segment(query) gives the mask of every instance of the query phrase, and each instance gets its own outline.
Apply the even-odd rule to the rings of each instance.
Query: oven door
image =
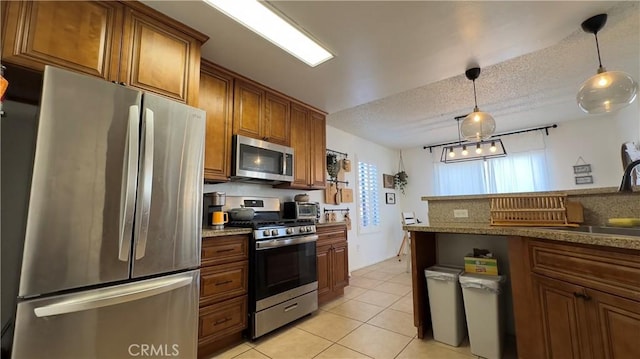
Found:
[[[317,289],[317,270],[316,247],[317,235],[305,235],[271,240],[257,241],[255,247],[255,268],[253,272],[254,276],[255,300],[256,302],[299,287],[316,285],[313,289]]]

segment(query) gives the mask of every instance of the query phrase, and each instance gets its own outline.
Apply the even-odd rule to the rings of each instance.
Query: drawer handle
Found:
[[[225,249],[217,250],[216,253],[220,253],[229,252],[235,250],[232,248],[227,248],[229,249]]]
[[[231,280],[225,280],[227,281],[218,282],[214,285],[218,286],[228,284],[234,282]]]
[[[284,309],[284,312],[287,312],[294,309],[298,307],[298,303],[294,303],[296,304],[293,304],[289,306]]]
[[[226,317],[226,318],[218,320],[214,323],[214,326],[216,326],[227,322],[231,320],[231,318]]]
[[[581,298],[585,300],[585,301],[589,301],[591,298],[588,294],[584,293],[575,292],[573,293],[576,298]]]

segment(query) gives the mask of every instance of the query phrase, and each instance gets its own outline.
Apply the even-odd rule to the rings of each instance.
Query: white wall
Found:
[[[337,206],[324,204],[324,196],[321,192],[318,197],[311,197],[321,203],[321,208],[349,208],[352,220],[352,229],[348,232],[349,248],[349,267],[351,271],[376,263],[396,255],[401,243],[403,235],[401,227],[401,213],[405,198],[400,191],[396,191],[392,189],[386,189],[382,187],[382,175],[379,182],[381,223],[380,230],[372,233],[359,233],[357,222],[357,206],[358,202],[357,195],[358,190],[357,183],[357,161],[363,161],[376,164],[380,174],[394,174],[398,171],[399,152],[381,146],[333,127],[327,125],[327,148],[341,152],[347,153],[352,162],[352,171],[345,174],[345,180],[349,181],[349,187],[354,189],[354,202],[349,204],[344,203]],[[388,191],[396,193],[396,205],[385,204],[385,195]]]

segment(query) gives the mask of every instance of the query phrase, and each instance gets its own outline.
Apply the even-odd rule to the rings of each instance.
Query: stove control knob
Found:
[[[305,233],[306,229],[305,227],[299,227],[299,232],[301,233]]]
[[[271,229],[271,234],[275,236],[278,235],[278,231],[277,229],[273,229],[272,231]]]
[[[268,236],[270,235],[270,231],[268,230],[264,230],[263,233],[264,236]]]
[[[293,228],[287,228],[286,231],[287,234],[293,234],[294,231]]]
[[[309,226],[307,227],[306,228],[306,232],[312,232],[313,230],[314,229],[310,226]]]

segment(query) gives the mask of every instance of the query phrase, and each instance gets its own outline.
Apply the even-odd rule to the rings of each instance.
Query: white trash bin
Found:
[[[425,274],[427,285],[434,340],[456,347],[460,345],[466,334],[465,320],[461,289],[458,279],[459,275],[463,273],[463,268],[440,266],[436,265],[426,269]]]
[[[501,283],[505,281],[506,276],[483,275],[468,273],[463,273],[459,278],[462,289],[471,350],[472,354],[489,359],[498,359],[502,357],[503,341],[503,324],[501,312]]]

